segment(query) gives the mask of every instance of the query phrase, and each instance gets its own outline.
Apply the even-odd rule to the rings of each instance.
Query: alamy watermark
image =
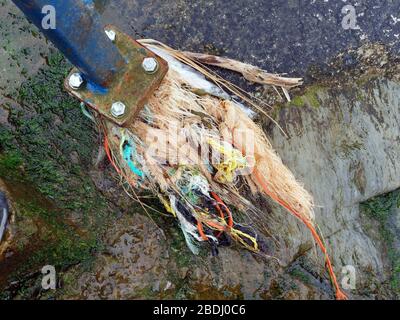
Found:
[[[44,14],[45,15],[42,20],[42,28],[45,30],[52,29],[56,29],[56,10],[54,6],[50,5],[44,5],[42,9],[42,14]]]
[[[56,271],[54,266],[50,265],[47,265],[42,268],[41,272],[43,275],[41,284],[43,289],[46,290],[56,290],[57,279],[56,278]]]
[[[360,28],[357,24],[357,15],[355,7],[352,5],[347,5],[342,8],[342,14],[345,15],[342,20],[342,28],[346,30],[359,30]]]
[[[342,274],[343,276],[341,282],[342,288],[346,290],[355,290],[356,288],[356,271],[355,267],[351,265],[347,265],[342,268]]]

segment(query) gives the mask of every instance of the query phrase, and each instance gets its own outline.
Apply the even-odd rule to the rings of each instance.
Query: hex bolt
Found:
[[[111,109],[111,113],[115,118],[119,118],[123,116],[125,113],[126,108],[125,104],[119,101],[114,103],[113,102]]]
[[[148,74],[154,73],[157,71],[158,67],[158,62],[155,58],[149,57],[150,58],[145,58],[143,61],[142,66],[146,73],[150,73]]]
[[[111,30],[105,30],[105,32],[108,38],[113,42],[115,42],[116,38],[116,34],[115,31],[114,31],[110,29]]]
[[[68,83],[71,88],[75,90],[79,89],[82,85],[84,81],[82,75],[79,73],[73,73],[70,77]]]

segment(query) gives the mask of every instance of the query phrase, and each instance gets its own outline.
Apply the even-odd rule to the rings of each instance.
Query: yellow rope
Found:
[[[228,145],[223,145],[212,139],[208,139],[208,143],[216,150],[221,154],[225,156],[223,162],[213,165],[217,169],[217,173],[214,178],[218,182],[225,184],[229,184],[234,182],[235,176],[235,171],[245,169],[248,165],[247,161],[240,151]]]
[[[256,238],[249,235],[239,230],[232,228],[231,231],[231,236],[239,242],[246,248],[251,251],[253,251],[258,252],[259,250],[258,244]],[[253,244],[253,246],[251,246],[245,241],[244,241],[242,237],[244,237],[250,240]]]
[[[217,218],[213,219],[209,219],[208,213],[202,212],[198,212],[200,220],[204,223],[211,229],[217,231],[221,231],[220,229],[215,227],[215,224],[219,224],[227,232],[237,241],[243,245],[247,249],[254,252],[259,252],[259,247],[256,238],[246,233],[235,228],[228,228],[228,226],[224,220]],[[253,246],[250,245],[243,239],[246,238],[252,242]]]
[[[175,218],[177,217],[176,213],[172,208],[169,203],[164,197],[160,196],[159,197],[160,201],[161,201],[165,208],[168,213],[172,214]]]

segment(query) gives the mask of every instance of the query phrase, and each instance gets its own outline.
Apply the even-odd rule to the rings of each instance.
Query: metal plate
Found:
[[[68,92],[110,120],[121,126],[127,126],[135,119],[146,103],[149,98],[159,86],[168,71],[168,63],[140,44],[127,35],[123,33],[113,26],[106,26],[106,30],[113,30],[116,35],[115,44],[121,54],[127,62],[127,64],[123,71],[119,73],[109,87],[105,91],[101,88],[97,88],[89,83],[84,83],[79,89],[75,90],[69,86],[68,82],[70,76],[74,73],[79,72],[75,67],[65,81],[64,85]],[[145,58],[155,58],[158,63],[158,69],[153,73],[147,73],[144,69],[142,65]],[[123,116],[116,118],[111,113],[111,105],[116,102],[121,102],[125,104],[126,110]]]

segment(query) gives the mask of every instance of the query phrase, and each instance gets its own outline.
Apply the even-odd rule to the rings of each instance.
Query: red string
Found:
[[[304,223],[311,232],[314,239],[324,254],[326,263],[329,273],[330,277],[335,288],[336,294],[336,300],[347,300],[347,296],[341,290],[334,272],[333,269],[330,258],[324,245],[322,241],[314,227],[311,222],[307,219],[285,202],[270,191],[259,172],[255,168],[254,174],[258,182],[262,187],[265,193],[295,216]]]

